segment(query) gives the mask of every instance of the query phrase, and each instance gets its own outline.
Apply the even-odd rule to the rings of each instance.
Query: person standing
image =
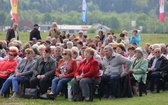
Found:
[[[9,42],[10,42],[11,39],[14,38],[18,40],[19,40],[19,35],[17,30],[18,24],[16,23],[14,23],[11,29],[8,30],[6,36],[6,41]]]
[[[39,25],[38,24],[34,24],[34,28],[30,33],[30,41],[32,41],[34,37],[35,38],[37,39],[35,40],[41,40],[40,31],[37,29],[39,29]]]
[[[130,39],[130,44],[132,44],[136,46],[139,46],[140,44],[141,38],[139,34],[138,35],[138,30],[134,29],[136,30],[133,30],[133,35]]]
[[[54,37],[57,38],[55,39],[60,38],[60,30],[59,30],[56,22],[53,22],[52,25],[51,29],[49,31],[49,35],[52,39]]]

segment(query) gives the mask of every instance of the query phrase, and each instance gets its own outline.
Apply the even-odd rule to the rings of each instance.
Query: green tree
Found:
[[[139,26],[143,26],[143,32],[147,32],[147,30],[148,26],[147,28],[148,20],[148,16],[145,14],[143,13],[139,15],[136,20],[137,25],[136,25],[138,29]]]
[[[0,12],[0,25],[4,25],[6,17],[5,13],[1,11]]]
[[[51,22],[51,18],[52,19],[50,14],[49,13],[45,13],[42,19],[43,22]]]

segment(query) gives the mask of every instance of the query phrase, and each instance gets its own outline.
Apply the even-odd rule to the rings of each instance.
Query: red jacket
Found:
[[[83,76],[81,77],[86,78],[90,78],[92,80],[99,79],[100,81],[99,72],[99,65],[97,61],[93,58],[91,58],[86,65],[86,59],[85,59],[82,61],[81,62],[79,65],[79,66],[76,71],[75,73],[75,77],[81,75],[83,69]]]
[[[3,60],[5,61],[1,61],[0,64],[0,78],[5,79],[12,73],[14,73],[16,68],[18,64],[16,60]],[[8,73],[3,73],[5,71]]]
[[[66,73],[65,78],[73,78],[75,70],[77,69],[77,63],[75,59],[71,59],[68,63],[67,66],[67,70],[66,68],[67,71],[67,75]],[[56,68],[55,75],[58,76],[61,74],[60,69],[60,68],[63,64],[64,63],[64,59],[61,59],[58,64],[58,67]]]

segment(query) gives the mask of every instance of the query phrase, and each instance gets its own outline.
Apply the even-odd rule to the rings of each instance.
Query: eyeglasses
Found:
[[[24,54],[30,54],[30,52],[26,53]]]
[[[155,53],[162,53],[160,51],[156,51]]]
[[[67,53],[62,53],[62,55],[67,55]]]
[[[9,56],[16,56],[13,54],[9,53]]]

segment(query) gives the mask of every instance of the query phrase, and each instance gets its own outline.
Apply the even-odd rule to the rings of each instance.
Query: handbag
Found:
[[[39,89],[33,88],[27,88],[26,87],[25,92],[24,98],[30,98],[37,99],[39,96]]]

